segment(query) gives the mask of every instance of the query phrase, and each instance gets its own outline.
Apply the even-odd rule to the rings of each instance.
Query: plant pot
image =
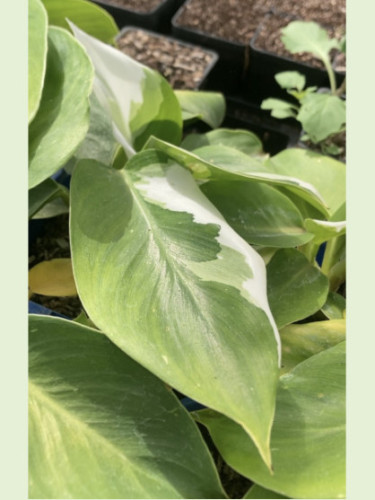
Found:
[[[261,5],[260,0],[254,0],[253,4],[247,0],[242,6],[245,10],[242,17],[250,27],[247,35],[243,34],[242,39],[229,38],[204,28],[201,23],[202,19],[186,19],[194,9],[203,7],[209,11],[204,13],[208,20],[213,14],[222,16],[222,26],[227,25],[229,12],[227,2],[202,3],[197,0],[189,0],[177,11],[172,20],[172,32],[180,38],[215,50],[221,56],[210,83],[210,89],[225,92],[237,92],[241,87],[241,83],[245,78],[249,63],[249,42],[256,29],[258,22],[264,15],[264,10],[255,11],[255,5]],[[235,19],[230,19],[229,23],[235,23]],[[236,31],[231,28],[232,34]]]
[[[148,66],[161,73],[169,82],[174,89],[201,89],[205,88],[209,77],[218,60],[218,55],[214,51],[208,50],[193,44],[183,42],[172,37],[162,35],[146,30],[135,27],[127,27],[122,30],[116,39],[117,45],[119,49],[136,60]]]
[[[120,28],[124,26],[132,25],[163,32],[170,32],[170,21],[172,16],[177,9],[183,2],[183,0],[161,0],[157,2],[150,3],[150,10],[143,10],[140,4],[143,2],[134,2],[135,7],[133,8],[120,5],[122,3],[117,0],[91,0],[109,12],[115,20]]]
[[[224,121],[222,125],[224,127],[248,129],[258,135],[262,142],[264,150],[271,155],[274,155],[288,147],[292,147],[297,143],[300,136],[300,128],[298,123],[293,120],[285,120],[281,121],[270,116],[269,112],[261,109],[257,106],[247,101],[234,97],[227,97],[227,113]]]
[[[244,94],[253,101],[259,103],[264,99],[270,97],[280,98],[291,102],[295,102],[294,98],[278,85],[274,77],[278,73],[284,71],[297,71],[303,74],[306,78],[306,86],[329,87],[329,79],[322,63],[308,54],[290,54],[282,45],[280,41],[280,29],[298,18],[280,14],[269,14],[266,15],[250,43],[250,64],[246,82],[244,88]],[[342,82],[345,75],[335,72],[338,87]],[[269,47],[277,44],[278,47],[271,51]]]

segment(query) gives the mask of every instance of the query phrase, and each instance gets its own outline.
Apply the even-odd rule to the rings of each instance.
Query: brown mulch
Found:
[[[198,87],[204,75],[207,68],[213,61],[213,55],[202,48],[198,46],[189,46],[166,37],[153,35],[152,33],[140,29],[130,28],[117,41],[118,48],[123,52],[139,62],[146,65],[162,74],[174,89],[194,89]]]

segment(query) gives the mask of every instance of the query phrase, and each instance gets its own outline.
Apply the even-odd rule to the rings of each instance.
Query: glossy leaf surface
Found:
[[[76,24],[80,28],[89,34],[107,43],[112,43],[119,30],[112,16],[103,8],[89,1],[83,0],[63,0],[63,3],[59,0],[42,0],[44,5],[47,10],[50,24],[64,28],[69,30],[69,25],[66,19],[68,19]]]
[[[293,203],[287,197],[271,186],[261,183],[237,181],[213,181],[202,184],[201,190],[219,210],[228,222],[247,242],[251,244],[285,248],[298,246],[310,241],[314,237],[304,229],[302,217],[300,213]]]
[[[189,134],[184,140],[181,145],[185,149],[192,151],[202,147],[211,145],[222,146],[228,146],[247,155],[256,155],[264,153],[262,143],[258,136],[250,131],[238,129],[236,130],[221,128],[202,134]]]
[[[283,151],[274,156],[265,162],[268,169],[278,175],[286,175],[297,178],[313,186],[319,193],[323,199],[327,210],[328,216],[331,216],[342,206],[346,199],[346,179],[345,164],[329,157],[308,150],[291,148]],[[319,205],[314,205],[319,209]]]
[[[344,235],[346,232],[346,221],[333,222],[329,221],[324,221],[313,219],[306,219],[304,222],[305,229],[314,235],[314,243],[320,244],[333,238]]]
[[[47,179],[29,191],[29,210],[28,214],[29,218],[33,217],[39,210],[49,202],[60,195],[64,196],[68,196],[66,188],[52,179]]]
[[[48,20],[46,12],[40,0],[29,0],[28,7],[28,121],[30,122],[34,117],[38,109],[42,93],[46,67],[47,49],[47,40]]]
[[[318,321],[309,323],[289,325],[280,330],[280,334],[282,341],[282,373],[286,373],[292,369],[298,364],[310,357],[345,340],[346,334],[346,327],[345,320],[341,319],[327,321]]]
[[[196,178],[205,180],[209,179],[218,180],[243,180],[263,182],[273,185],[286,187],[294,192],[304,199],[308,201],[326,214],[325,203],[319,193],[311,184],[292,176],[285,174],[279,174],[275,172],[276,166],[267,162],[262,163],[259,159],[250,157],[233,148],[226,146],[209,146],[200,148],[193,153],[158,139],[151,137],[145,147],[150,148],[155,148],[165,153],[172,159],[183,165],[191,170]]]
[[[95,330],[70,321],[43,316],[30,316],[29,359],[29,498],[36,498],[220,498],[224,497],[213,462],[194,423],[173,394],[163,383],[128,357],[103,335]]]
[[[301,320],[311,315],[320,309],[325,304],[329,289],[329,285],[327,277],[321,273],[319,269],[310,263],[306,257],[299,250],[288,248],[290,249],[281,249],[276,252],[267,266],[267,286],[269,303],[276,322],[279,328],[296,321]]]
[[[122,145],[127,155],[131,155],[142,147],[151,134],[178,144],[181,140],[182,126],[182,119],[181,110],[174,92],[167,82],[160,74],[137,62],[120,51],[94,38],[70,23],[73,32],[86,49],[95,67],[95,74],[94,91],[100,103],[108,113],[111,118],[115,137]]]
[[[224,119],[225,113],[225,100],[223,94],[212,92],[181,90],[175,90],[175,94],[179,102],[183,114],[184,120],[199,119],[213,128],[218,128]]]
[[[292,498],[345,498],[345,341],[314,356],[300,364],[291,372],[282,376],[279,383],[275,419],[272,431],[271,445],[273,465],[273,475],[268,471],[261,460],[257,451],[240,426],[225,417],[207,409],[195,413],[197,420],[207,426],[216,445],[226,462],[233,468],[259,485]]]
[[[81,45],[67,31],[60,28],[50,27],[48,31],[48,43],[47,66],[42,98],[38,112],[29,128],[29,187],[32,188],[56,172],[74,153],[86,134],[89,124],[89,103],[88,98],[91,91],[93,76],[93,70],[89,59]]]
[[[189,171],[178,165],[168,162],[166,155],[148,150],[133,156],[122,171],[111,170],[88,161],[78,164],[73,176],[71,188],[71,237],[74,272],[80,297],[89,316],[119,347],[151,371],[184,394],[201,403],[222,412],[241,423],[257,444],[264,458],[268,461],[268,443],[274,408],[275,389],[278,373],[278,333],[268,306],[266,294],[265,266],[260,256],[228,225],[220,214],[200,191]]]

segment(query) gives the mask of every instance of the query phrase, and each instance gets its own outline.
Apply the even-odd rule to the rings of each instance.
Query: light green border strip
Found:
[[[375,274],[374,267],[375,245],[375,187],[374,134],[375,96],[374,91],[375,71],[373,62],[375,5],[371,0],[347,0],[347,35],[348,85],[347,89],[348,115],[347,189],[348,197],[348,244],[347,287],[348,361],[347,384],[348,389],[347,410],[348,420],[347,461],[347,498],[352,500],[374,496],[373,472],[375,440],[374,364],[375,342],[375,331],[373,317],[375,298]]]
[[[27,499],[27,251],[28,244],[27,229],[27,139],[28,135],[27,90],[28,67],[27,46],[28,4],[27,0],[16,0],[2,3],[0,38],[1,56],[0,110],[1,192],[0,198],[1,210],[1,271],[0,278],[1,342],[0,351],[1,409],[0,440],[1,460],[0,464],[1,478],[0,497],[10,499]]]
[[[2,192],[0,197],[2,226],[0,303],[2,316],[0,376],[1,382],[1,468],[2,472],[1,493],[3,498],[18,500],[27,499],[27,324],[27,69],[27,0],[17,0],[4,6],[0,33],[2,69],[2,77],[0,81]],[[374,144],[374,93],[375,69],[373,63],[372,35],[375,16],[375,4],[369,0],[348,0],[348,195],[348,367],[348,499],[370,498],[372,492],[375,407],[373,395],[375,338],[370,314],[374,309],[375,294],[374,290],[375,278],[373,259],[375,245],[374,214],[375,161],[371,149]]]

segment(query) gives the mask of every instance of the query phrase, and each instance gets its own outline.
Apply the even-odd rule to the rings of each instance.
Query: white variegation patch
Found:
[[[132,135],[129,123],[132,103],[139,104],[143,102],[142,83],[146,76],[147,68],[116,49],[100,41],[84,32],[72,23],[68,22],[74,34],[84,47],[92,61],[95,68],[95,72],[94,91],[101,105],[107,110],[111,117],[115,136],[128,152],[134,151],[132,148]]]
[[[277,344],[280,361],[281,353],[281,345],[278,330],[270,309],[267,298],[266,269],[263,260],[255,250],[233,230],[214,206],[203,194],[198,187],[189,171],[177,164],[173,164],[167,168],[164,176],[148,176],[139,172],[143,180],[135,182],[135,187],[140,190],[145,198],[149,201],[157,204],[168,210],[176,212],[183,212],[191,214],[195,223],[202,224],[216,224],[220,229],[217,239],[223,250],[216,256],[220,260],[220,269],[225,261],[229,269],[231,264],[226,257],[226,248],[233,250],[242,256],[249,268],[250,278],[245,279],[240,286],[240,292],[245,298],[265,312],[272,326]],[[204,273],[197,272],[199,266],[195,263],[190,267],[200,278],[204,278]],[[210,276],[210,268],[207,266],[206,275],[213,279],[213,272]],[[228,279],[224,281],[235,286],[236,280],[234,276],[230,283]]]

